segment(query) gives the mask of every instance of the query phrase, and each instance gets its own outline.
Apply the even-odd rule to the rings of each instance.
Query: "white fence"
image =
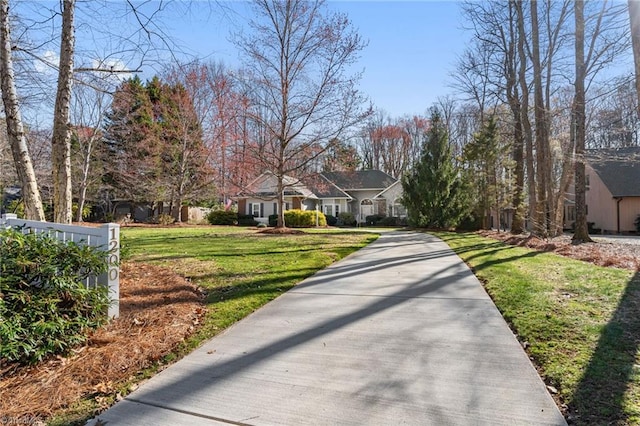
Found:
[[[98,286],[107,286],[111,302],[108,312],[110,318],[119,317],[119,280],[120,240],[120,225],[113,223],[104,224],[99,227],[91,227],[67,225],[55,223],[34,221],[20,219],[14,214],[4,214],[0,220],[0,224],[23,228],[23,233],[32,232],[40,232],[62,241],[72,241],[79,244],[84,244],[103,249],[106,254],[108,265],[108,271],[96,277],[89,277],[85,283],[89,289]]]

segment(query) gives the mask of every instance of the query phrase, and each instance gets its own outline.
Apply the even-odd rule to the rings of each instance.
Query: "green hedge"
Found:
[[[241,214],[237,214],[237,221],[239,226],[254,226],[258,225],[258,221],[255,220],[254,216],[250,215]]]
[[[366,225],[373,226],[379,225],[378,224],[378,222],[384,218],[385,218],[385,215],[377,214],[373,215],[366,216],[365,221],[366,221]]]
[[[349,212],[342,212],[338,214],[338,225],[341,226],[341,225],[348,226],[354,226],[358,223],[357,222],[353,213]]]
[[[107,318],[106,314],[109,303],[107,288],[87,289],[81,281],[89,275],[97,275],[107,270],[104,252],[92,247],[82,246],[72,242],[62,242],[42,234],[22,234],[18,229],[0,229],[0,359],[25,363],[34,363],[51,355],[62,354],[86,340],[87,331],[101,325]]]
[[[212,210],[207,216],[208,222],[212,225],[234,225],[238,223],[238,215],[235,211],[216,210]]]
[[[294,228],[303,227],[311,227],[316,226],[316,214],[318,219],[318,226],[327,226],[326,216],[321,212],[317,212],[314,210],[305,211],[297,209],[289,210],[284,212],[285,220],[285,226]]]

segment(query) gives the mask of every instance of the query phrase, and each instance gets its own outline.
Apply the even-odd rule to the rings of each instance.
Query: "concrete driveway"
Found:
[[[295,288],[217,336],[180,361],[158,374],[130,395],[90,423],[96,425],[361,425],[566,425],[564,420],[527,356],[477,279],[460,259],[441,241],[429,235],[410,232],[394,232],[382,235],[378,241],[309,278]]]
[[[598,242],[613,243],[620,243],[625,244],[640,245],[640,236],[636,235],[605,235],[597,236],[591,235],[592,239]]]

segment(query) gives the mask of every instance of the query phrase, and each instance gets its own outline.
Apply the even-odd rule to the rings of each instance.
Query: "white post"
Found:
[[[17,219],[17,215],[16,214],[8,213],[2,215],[3,223],[6,223],[10,225],[9,220],[12,219]]]
[[[319,217],[318,206],[318,202],[316,202],[316,227],[319,227]]]
[[[108,267],[107,271],[98,277],[98,281],[99,285],[103,285],[108,287],[108,292],[111,303],[108,309],[108,318],[117,318],[119,315],[119,274],[120,252],[120,225],[113,223],[108,223],[101,226],[101,246],[105,247]]]

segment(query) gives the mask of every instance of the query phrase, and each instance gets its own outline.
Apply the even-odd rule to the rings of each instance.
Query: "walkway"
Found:
[[[566,425],[564,420],[522,348],[476,278],[446,244],[434,237],[419,233],[395,232],[382,235],[378,241],[322,271],[213,339],[180,361],[163,371],[99,417],[103,424],[114,425],[394,425]]]

